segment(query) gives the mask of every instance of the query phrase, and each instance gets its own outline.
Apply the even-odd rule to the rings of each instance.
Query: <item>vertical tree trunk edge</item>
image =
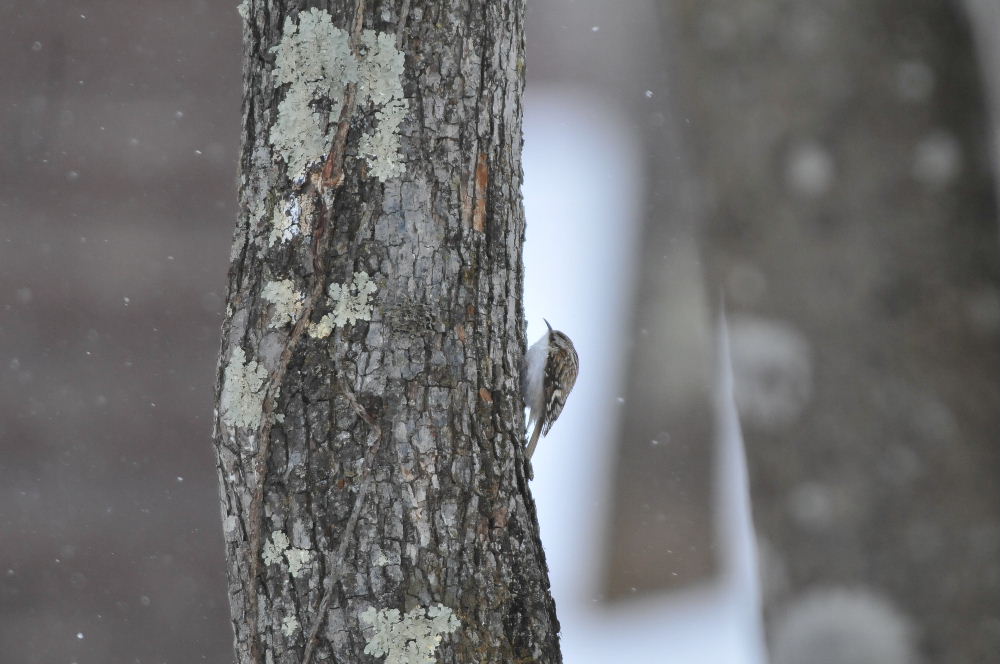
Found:
[[[241,663],[339,661],[560,662],[558,627],[523,456],[523,413],[518,384],[524,345],[521,178],[524,3],[478,0],[472,3],[419,1],[329,3],[327,9],[286,7],[266,0],[245,0],[239,7],[244,27],[244,108],[239,205],[217,382],[215,434],[236,660]]]

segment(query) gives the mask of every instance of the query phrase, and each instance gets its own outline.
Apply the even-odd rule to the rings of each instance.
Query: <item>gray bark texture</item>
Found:
[[[517,0],[413,0],[304,3],[250,0],[244,1],[244,89],[240,197],[217,382],[216,444],[237,662],[559,662],[558,627],[523,456],[523,408],[517,384],[524,347],[521,179],[524,2]],[[349,54],[359,62],[398,49],[404,54],[401,82],[406,107],[397,131],[398,149],[371,148],[370,137],[383,133],[391,108],[364,77],[343,76],[327,98],[311,98],[308,110],[325,119],[330,151],[299,174],[279,152],[275,135],[292,87],[277,84],[289,19],[304,34],[304,17],[318,9],[339,35],[349,35]],[[400,168],[388,177],[371,164],[376,150],[397,155]],[[317,42],[314,51],[327,56],[337,45]]]

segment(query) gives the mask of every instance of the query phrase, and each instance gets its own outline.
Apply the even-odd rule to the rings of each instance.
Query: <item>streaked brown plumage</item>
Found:
[[[552,329],[547,320],[548,331],[527,351],[522,372],[522,392],[526,406],[529,410],[529,428],[534,424],[527,448],[527,457],[532,457],[540,435],[547,435],[565,406],[566,400],[576,381],[579,368],[578,355],[572,342],[564,333]]]

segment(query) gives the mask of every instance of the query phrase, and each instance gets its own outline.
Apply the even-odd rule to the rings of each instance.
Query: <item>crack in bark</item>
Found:
[[[324,167],[318,188],[321,195],[326,188],[338,188],[342,183],[344,178],[343,163],[348,131],[355,108],[357,99],[357,82],[352,82],[345,87],[345,100],[341,110],[337,131]],[[354,21],[350,34],[349,42],[352,54],[357,57],[364,17],[365,5],[366,0],[357,0],[355,8]]]
[[[405,40],[405,28],[408,17],[410,4],[410,0],[402,0],[397,26],[396,45],[397,50],[402,51]]]

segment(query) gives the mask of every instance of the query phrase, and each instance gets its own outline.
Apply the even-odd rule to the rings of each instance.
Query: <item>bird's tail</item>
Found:
[[[535,423],[531,437],[527,447],[526,455],[529,460],[531,458],[536,447],[541,433],[543,421],[540,417]]]

